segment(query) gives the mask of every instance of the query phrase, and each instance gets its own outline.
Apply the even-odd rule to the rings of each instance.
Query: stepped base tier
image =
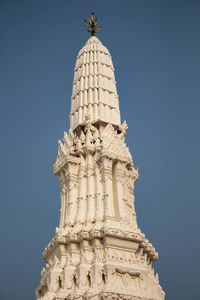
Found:
[[[134,205],[134,184],[138,177],[138,172],[134,167],[131,154],[125,142],[127,126],[125,121],[121,126],[117,94],[115,85],[113,68],[110,54],[96,37],[91,37],[78,55],[75,71],[75,77],[72,97],[71,124],[69,132],[64,134],[63,142],[59,140],[58,156],[54,168],[54,173],[59,179],[61,191],[60,196],[61,200],[60,223],[55,236],[43,253],[43,258],[46,264],[41,273],[41,281],[36,291],[37,300],[64,300],[68,299],[115,300],[121,299],[132,300],[164,300],[165,294],[159,284],[158,275],[154,273],[152,265],[154,261],[158,259],[158,254],[138,227]],[[86,82],[86,77],[90,77],[91,92],[92,98],[87,98],[89,88]],[[108,86],[107,79],[102,81],[103,76],[109,77],[110,83]],[[102,96],[101,89],[105,92],[103,98],[93,95]],[[81,95],[86,95],[84,104]],[[108,114],[102,114],[102,108]]]

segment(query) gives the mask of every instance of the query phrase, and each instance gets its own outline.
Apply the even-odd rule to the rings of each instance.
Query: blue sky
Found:
[[[8,1],[0,0],[0,87],[0,123],[1,145],[0,149],[1,167],[0,179],[1,185],[1,208],[0,212],[1,246],[0,300],[35,300],[34,291],[40,280],[40,272],[43,264],[41,254],[44,248],[54,235],[55,228],[58,224],[60,203],[58,179],[52,174],[52,167],[57,155],[57,141],[69,127],[70,100],[72,87],[73,71],[77,53],[89,38],[83,19],[93,11],[97,14],[102,29],[97,36],[111,53],[114,65],[122,119],[127,121],[129,128],[126,140],[133,156],[135,167],[139,167],[140,178],[136,184],[136,196],[135,203],[139,226],[159,252],[159,261],[155,263],[155,268],[159,273],[160,282],[166,293],[166,300],[186,300],[199,298],[199,263],[200,241],[199,237],[200,219],[199,187],[200,147],[199,130],[200,100],[200,42],[199,38],[200,18],[200,2],[192,0],[168,1],[157,0],[89,1],[46,0]]]

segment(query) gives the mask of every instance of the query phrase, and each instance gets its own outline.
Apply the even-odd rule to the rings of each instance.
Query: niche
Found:
[[[106,282],[106,280],[105,273],[103,271],[102,274],[101,286],[104,286]]]
[[[86,282],[86,286],[90,287],[91,285],[91,277],[89,273],[88,272]]]
[[[39,297],[43,297],[47,291],[48,289],[46,285],[42,285],[44,286],[41,286],[40,290],[37,291],[39,292],[37,292]]]
[[[76,287],[76,282],[77,284],[76,280],[76,276],[74,274],[72,281],[72,289],[75,289]]]
[[[60,276],[58,276],[57,285],[57,291],[59,291],[62,287],[62,280]]]

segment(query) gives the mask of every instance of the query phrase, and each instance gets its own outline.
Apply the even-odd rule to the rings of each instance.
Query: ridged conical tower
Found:
[[[58,155],[54,168],[54,173],[60,181],[61,194],[60,223],[55,236],[43,252],[43,257],[46,264],[41,273],[41,281],[36,291],[37,300],[44,300],[89,299],[93,300],[108,299],[116,300],[120,299],[137,300],[163,300],[165,295],[161,287],[152,267],[153,262],[158,259],[158,254],[137,226],[136,215],[134,207],[134,184],[138,177],[138,172],[134,167],[131,155],[125,143],[127,125],[125,121],[121,126],[119,104],[113,66],[110,53],[95,36],[91,36],[78,55],[75,68],[71,102],[70,125],[69,132],[64,133],[63,142],[59,141]]]

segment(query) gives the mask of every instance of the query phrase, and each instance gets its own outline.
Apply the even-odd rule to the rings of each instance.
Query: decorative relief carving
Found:
[[[119,294],[113,293],[104,293],[101,297],[102,300],[147,300],[147,298],[145,297],[136,296],[132,295]]]
[[[111,262],[115,262],[124,263],[132,264],[136,263],[136,258],[134,253],[124,251],[115,249],[110,249],[106,251],[107,257],[107,261]]]
[[[111,124],[108,124],[105,128],[100,134],[99,130],[96,127],[92,125],[90,119],[86,119],[84,131],[81,130],[80,135],[74,134],[70,130],[68,135],[65,131],[63,140],[64,144],[59,140],[58,156],[56,162],[54,166],[54,171],[57,172],[59,168],[63,165],[63,161],[69,160],[69,157],[79,153],[83,153],[87,150],[94,151],[100,151],[102,148],[102,154],[107,155],[113,158],[117,158],[122,160],[122,161],[126,160],[131,162],[132,160],[130,153],[127,147],[124,142],[124,138],[126,130],[127,124],[123,123],[120,128],[121,132],[119,135]]]
[[[116,268],[114,272],[113,273],[114,276],[117,277],[121,278],[122,282],[123,282],[123,286],[124,288],[128,288],[132,287],[136,288],[135,282],[136,284],[136,279],[141,281],[142,279],[141,273],[140,271],[136,271],[130,270],[123,268]]]
[[[123,136],[117,133],[117,132],[111,124],[108,124],[103,131],[101,136],[102,142],[102,154],[112,158],[115,159],[117,159],[123,161],[132,162],[132,158],[128,148],[121,137]]]
[[[125,120],[121,126],[119,126],[119,128],[121,131],[120,136],[123,142],[125,139],[125,137],[127,133],[126,132],[127,128],[128,130],[128,126],[126,122]]]
[[[93,262],[96,263],[96,262],[101,263],[105,262],[105,253],[103,247],[102,249],[94,248]]]

